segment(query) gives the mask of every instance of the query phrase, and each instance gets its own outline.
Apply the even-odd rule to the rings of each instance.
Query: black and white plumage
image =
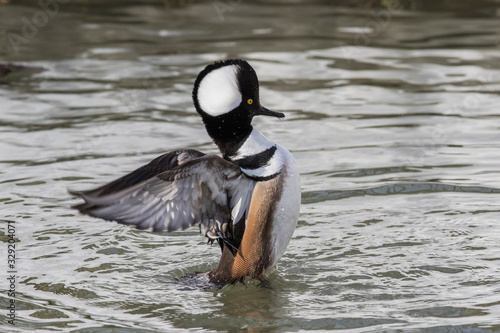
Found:
[[[217,240],[219,233],[226,229],[226,225],[231,221],[238,221],[243,217],[250,202],[255,181],[245,177],[237,166],[215,155],[206,155],[194,150],[183,150],[165,154],[154,160],[149,164],[103,187],[87,192],[70,192],[83,198],[86,202],[74,207],[88,215],[118,222],[123,224],[134,225],[139,229],[152,229],[156,232],[182,230],[200,222],[204,235]],[[152,173],[145,174],[148,170]]]
[[[217,241],[222,248],[222,256],[217,268],[207,274],[210,281],[220,286],[242,280],[247,276],[260,279],[281,257],[296,226],[300,202],[300,184],[298,172],[292,156],[287,150],[269,140],[251,126],[253,116],[265,115],[283,118],[283,114],[266,109],[260,105],[258,80],[254,70],[245,60],[226,60],[209,65],[199,75],[195,82],[193,93],[194,104],[204,123],[208,133],[224,156],[207,155],[195,150],[179,150],[165,154],[133,172],[106,185],[90,191],[69,191],[74,195],[82,198],[84,202],[73,207],[84,214],[155,231],[173,231],[199,224],[202,232],[211,241]]]

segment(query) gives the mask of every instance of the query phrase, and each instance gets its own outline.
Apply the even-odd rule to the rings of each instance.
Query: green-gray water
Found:
[[[36,68],[0,77],[0,229],[1,241],[0,323],[2,332],[134,332],[216,331],[283,332],[341,330],[348,332],[500,332],[500,5],[487,1],[424,4],[393,1],[342,1],[338,7],[321,0],[313,3],[228,1],[200,2],[115,2],[107,6],[77,1],[44,10],[38,3],[0,5],[0,61]],[[188,273],[207,270],[218,264],[219,248],[207,246],[196,228],[170,234],[157,234],[82,216],[68,208],[76,202],[67,195],[67,188],[86,189],[108,182],[171,150],[186,147],[217,153],[192,105],[191,90],[196,75],[208,62],[231,57],[245,58],[254,66],[261,81],[261,102],[269,108],[285,112],[286,120],[255,119],[254,124],[269,138],[291,150],[301,169],[303,198],[298,227],[282,260],[269,277],[270,287],[263,288],[254,283],[210,291],[189,288],[176,280]],[[9,296],[8,244],[15,233],[15,298]],[[9,303],[16,300],[15,326],[8,323]]]

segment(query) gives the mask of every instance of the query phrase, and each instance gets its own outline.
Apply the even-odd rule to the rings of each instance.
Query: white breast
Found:
[[[284,168],[282,172],[283,189],[283,193],[277,205],[273,221],[271,235],[271,241],[274,245],[273,252],[271,256],[271,263],[270,267],[274,266],[284,253],[296,227],[298,219],[301,201],[301,191],[299,171],[291,153],[278,145],[278,150],[280,150],[285,161]]]
[[[281,181],[282,193],[275,207],[271,223],[271,236],[269,241],[272,246],[270,255],[271,259],[270,267],[274,266],[284,253],[296,227],[298,218],[301,201],[300,176],[296,163],[291,153],[281,146],[269,140],[257,130],[253,129],[251,133],[247,139],[238,150],[236,154],[229,157],[233,160],[237,160],[258,154],[276,145],[276,150],[265,166],[253,169],[241,168],[242,172],[252,177],[265,177],[279,174],[279,180]]]

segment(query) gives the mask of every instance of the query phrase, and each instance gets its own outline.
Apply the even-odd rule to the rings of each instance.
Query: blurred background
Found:
[[[9,235],[16,239],[15,296],[0,295],[0,332],[153,332],[212,331],[287,332],[341,330],[347,332],[500,332],[500,124],[499,103],[500,79],[500,2],[491,0],[461,1],[358,0],[344,1],[277,1],[211,0],[207,1],[61,0],[19,1],[0,0],[0,191],[1,289],[9,290],[7,258]],[[209,270],[218,263],[219,248],[207,246],[195,227],[182,232],[156,234],[79,215],[68,207],[77,202],[68,196],[66,188],[85,189],[103,184],[133,170],[168,151],[187,147],[218,154],[194,109],[191,98],[192,85],[199,71],[212,61],[228,58],[245,58],[255,68],[261,82],[261,101],[266,107],[285,112],[285,120],[255,119],[253,124],[269,138],[293,152],[301,171],[302,203],[298,227],[282,260],[269,276],[270,287],[262,288],[254,281],[220,290],[202,290],[181,279],[187,273]],[[15,299],[15,326],[9,323],[7,306]]]

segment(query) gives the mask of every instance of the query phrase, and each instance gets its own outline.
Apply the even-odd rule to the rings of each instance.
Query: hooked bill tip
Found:
[[[270,110],[264,107],[262,107],[254,114],[257,115],[272,116],[276,117],[280,119],[284,119],[285,117],[285,115],[283,113]]]

